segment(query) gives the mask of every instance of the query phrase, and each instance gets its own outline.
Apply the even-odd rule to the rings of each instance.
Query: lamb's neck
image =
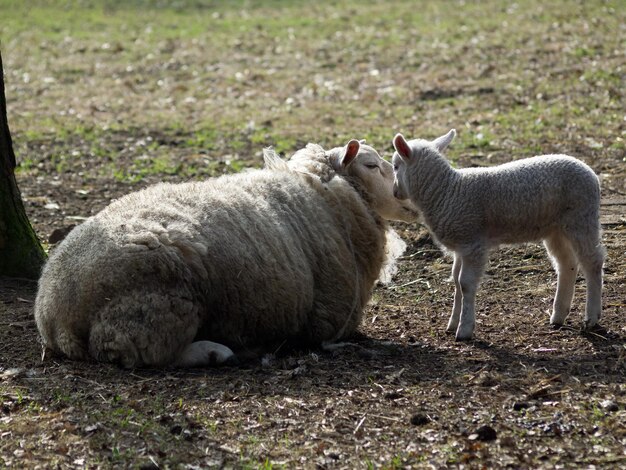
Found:
[[[437,211],[441,205],[450,195],[450,193],[456,185],[457,180],[460,178],[460,174],[446,161],[442,159],[436,159],[438,160],[426,162],[429,164],[421,166],[419,164],[415,169],[412,179],[415,183],[413,191],[418,206],[426,217],[433,212]]]

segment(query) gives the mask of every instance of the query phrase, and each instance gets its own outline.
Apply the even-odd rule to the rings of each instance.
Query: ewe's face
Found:
[[[383,219],[410,222],[417,220],[417,209],[410,200],[400,200],[394,197],[394,174],[392,165],[381,158],[374,148],[362,144],[356,158],[348,168],[348,173],[360,179],[370,195],[372,200],[372,207]]]

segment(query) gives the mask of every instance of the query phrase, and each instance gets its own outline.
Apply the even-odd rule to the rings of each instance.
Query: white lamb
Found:
[[[234,357],[234,351],[292,340],[314,344],[346,337],[358,327],[364,307],[384,263],[387,224],[382,218],[412,221],[418,217],[413,204],[393,198],[393,172],[390,164],[382,159],[374,149],[353,139],[344,147],[327,152],[312,143],[285,162],[270,151],[266,153],[266,168],[204,181],[179,184],[159,184],[121,198],[71,232],[54,251],[42,272],[35,307],[35,320],[46,349],[76,359],[117,362],[126,367],[175,365],[185,367],[224,363]]]
[[[578,266],[582,267],[587,283],[587,297],[584,328],[589,329],[596,325],[601,315],[602,268],[604,257],[599,219],[600,188],[597,176],[588,166],[573,157],[562,155],[547,155],[524,159],[489,168],[454,169],[441,154],[457,134],[452,130],[431,142],[419,139],[408,141],[399,133],[392,142],[396,150],[393,159],[395,177],[393,194],[400,200],[411,199],[417,206],[426,225],[437,242],[454,253],[452,276],[455,283],[454,305],[446,331],[455,333],[458,341],[472,338],[475,322],[475,295],[488,258],[488,251],[500,244],[543,240],[557,272],[557,289],[550,324],[562,325],[570,312]]]

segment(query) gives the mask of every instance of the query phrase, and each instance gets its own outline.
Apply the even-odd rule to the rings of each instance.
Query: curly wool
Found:
[[[171,365],[191,342],[206,338],[236,349],[292,338],[311,343],[335,340],[355,332],[384,261],[386,223],[373,212],[354,185],[337,173],[322,148],[310,145],[285,164],[266,156],[268,168],[197,182],[178,184],[159,184],[121,198],[75,229],[53,252],[41,275],[35,307],[35,319],[45,347],[70,358],[117,362],[127,367]]]

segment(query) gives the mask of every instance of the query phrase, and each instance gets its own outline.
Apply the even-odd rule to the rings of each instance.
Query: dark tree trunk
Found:
[[[9,130],[7,116],[2,59],[0,53],[0,276],[19,277],[38,279],[45,258],[45,254],[33,229],[26,215],[14,174],[16,162]]]

